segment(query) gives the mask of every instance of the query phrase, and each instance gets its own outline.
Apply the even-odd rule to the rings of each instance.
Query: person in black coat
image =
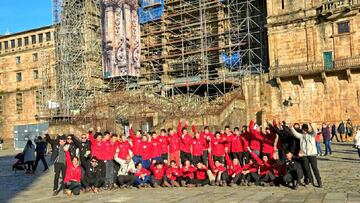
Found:
[[[96,157],[92,157],[89,162],[90,163],[85,165],[87,166],[85,172],[85,173],[82,179],[82,184],[86,190],[86,191],[90,191],[90,189],[95,193],[97,193],[99,188],[103,186],[105,182],[104,178],[102,176],[103,170],[102,172],[102,167],[99,166],[98,161]]]
[[[81,165],[84,171],[85,169],[86,171],[87,166],[88,165],[91,157],[91,144],[86,135],[82,133],[81,138],[79,141],[75,136],[71,137],[74,139],[72,139],[76,147],[77,145],[79,149],[79,154]]]
[[[43,140],[41,136],[39,136],[35,142],[36,144],[35,152],[36,150],[36,158],[34,168],[34,170],[35,172],[39,161],[41,160],[44,166],[44,171],[48,170],[48,166],[46,161],[45,159],[47,148],[47,143]]]
[[[285,174],[283,177],[283,181],[286,186],[290,186],[290,183],[292,183],[292,185],[293,189],[297,189],[299,184],[301,183],[301,179],[302,179],[304,175],[303,173],[301,164],[295,159],[294,160],[293,155],[291,152],[287,152],[286,154],[286,158],[284,162],[285,168]]]

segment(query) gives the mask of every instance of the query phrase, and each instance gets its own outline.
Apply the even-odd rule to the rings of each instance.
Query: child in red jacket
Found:
[[[140,162],[136,164],[136,169],[134,174],[136,177],[136,179],[134,185],[139,188],[142,187],[148,187],[150,184],[150,171],[146,170],[148,169],[143,168],[142,164]]]
[[[197,187],[204,186],[210,183],[210,182],[208,178],[208,172],[211,173],[211,172],[203,163],[199,162],[196,165],[197,169],[195,173],[195,176],[194,183]]]
[[[211,140],[211,146],[213,158],[214,161],[218,161],[222,163],[224,163],[225,148],[224,145],[226,141],[226,138],[221,136],[220,132],[216,132],[215,135],[214,139]]]
[[[180,187],[179,181],[180,183],[182,176],[182,175],[181,171],[174,160],[170,162],[170,166],[166,171],[166,177],[169,181],[171,185],[171,186],[176,187]]]
[[[156,188],[160,186],[166,187],[170,187],[171,186],[167,181],[167,179],[165,175],[165,171],[167,170],[167,166],[165,165],[161,162],[156,162],[156,160],[153,160],[152,164],[150,167],[150,169],[152,173],[153,174],[151,178],[151,182],[152,186]]]
[[[199,133],[195,133],[195,137],[192,139],[192,143],[191,145],[192,149],[191,151],[193,164],[195,164],[199,162],[203,162],[204,164],[203,156],[204,144],[205,140],[201,138]]]
[[[186,160],[183,165],[181,169],[182,177],[181,182],[181,186],[186,187],[184,186],[192,187],[192,185],[194,181],[194,174],[196,171],[197,170],[195,166],[191,165],[190,161],[188,160]]]
[[[230,185],[228,186],[232,186],[235,184],[240,184],[242,177],[243,179],[242,170],[243,170],[241,165],[238,159],[236,158],[233,159],[233,161],[231,161],[229,156],[227,152],[225,156],[226,160],[227,170],[224,174],[224,180],[227,182],[223,182],[223,185],[227,183]]]
[[[255,160],[258,164],[259,166],[260,184],[262,186],[266,186],[264,185],[268,183],[271,186],[275,185],[274,184],[275,176],[273,172],[273,168],[271,164],[268,161],[268,157],[265,155],[264,155],[262,160],[253,152],[250,150],[249,150],[251,155]]]
[[[212,158],[211,149],[209,149],[209,166],[211,170],[212,174],[209,175],[210,185],[224,185],[225,180],[223,173],[226,172],[226,169],[224,165],[218,161],[216,161],[214,162]]]
[[[66,171],[64,180],[65,188],[64,192],[69,196],[73,194],[75,195],[79,195],[81,190],[81,168],[79,162],[79,158],[75,156],[71,161],[71,159],[69,151],[69,145],[66,145],[64,148],[66,160]]]

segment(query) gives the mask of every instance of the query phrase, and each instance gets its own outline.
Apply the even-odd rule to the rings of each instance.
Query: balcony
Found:
[[[320,74],[321,73],[340,71],[343,70],[360,69],[360,56],[356,56],[356,57],[341,59],[333,61],[332,64],[327,64],[326,66],[321,62],[307,63],[291,64],[282,66],[272,67],[270,69],[270,75],[274,78],[280,78],[293,77],[301,75],[303,76],[306,75]]]
[[[328,16],[336,13],[347,12],[360,3],[360,0],[326,0],[316,9],[318,15]]]

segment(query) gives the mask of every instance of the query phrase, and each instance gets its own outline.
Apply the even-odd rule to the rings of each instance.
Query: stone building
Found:
[[[359,10],[360,0],[275,0],[267,1],[270,72],[262,78],[243,83],[246,96],[248,115],[253,115],[257,112],[262,112],[264,117],[289,120],[291,122],[297,121],[304,122],[324,122],[337,123],[343,120],[351,119],[356,123],[360,123],[360,79],[359,69],[360,65],[360,17]]]
[[[8,35],[0,36],[0,124],[0,135],[4,138],[12,138],[14,127],[20,125],[38,124],[37,116],[41,107],[43,78],[48,76],[44,74],[51,74],[43,71],[45,67],[53,66],[54,62],[54,28],[49,26],[38,28]]]

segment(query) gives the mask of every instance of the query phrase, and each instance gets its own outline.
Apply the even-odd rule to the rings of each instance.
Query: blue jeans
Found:
[[[142,157],[138,155],[134,155],[132,159],[135,165],[136,164],[140,162],[142,162]]]
[[[324,140],[325,146],[325,155],[330,154],[331,156],[332,152],[331,148],[331,144],[330,140],[326,140],[325,142]]]
[[[112,185],[114,182],[114,164],[113,160],[107,160],[105,164],[106,168],[106,172],[105,183],[106,186],[112,186]]]
[[[137,177],[134,183],[135,186],[143,184],[150,184],[150,179],[151,181],[150,176],[145,176],[144,179],[142,179],[139,177]]]
[[[142,164],[143,168],[149,169],[151,165],[151,161],[149,160],[142,160]]]
[[[152,158],[152,160],[156,160],[158,162],[162,162],[163,160],[163,159],[160,155],[159,157],[156,157]]]
[[[321,145],[321,143],[320,142],[316,142],[317,154],[320,155],[322,154]]]

